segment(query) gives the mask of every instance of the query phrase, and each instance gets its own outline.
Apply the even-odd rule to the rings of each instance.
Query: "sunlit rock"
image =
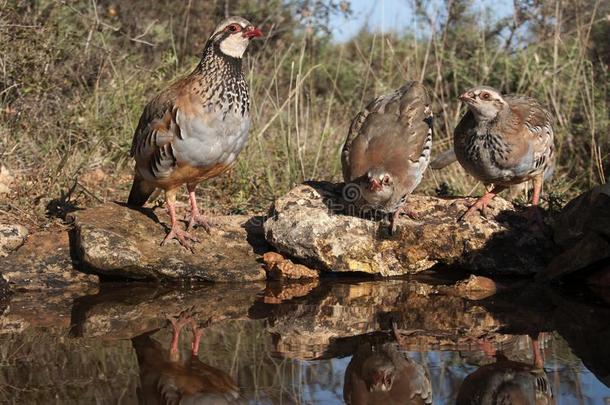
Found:
[[[98,277],[94,275],[80,272],[74,269],[70,248],[69,238],[66,232],[39,232],[29,236],[27,242],[14,253],[0,260],[0,272],[13,290],[26,290],[30,291],[56,289],[89,292],[97,289]]]
[[[169,223],[165,212],[150,209],[136,210],[117,204],[111,203],[98,207],[92,208],[72,214],[74,221],[74,250],[81,269],[102,275],[120,278],[163,280],[173,280],[184,279],[225,282],[230,281],[252,281],[265,279],[265,273],[259,262],[260,254],[267,250],[258,218],[237,215],[214,218],[215,225],[209,234],[199,228],[192,231],[201,241],[193,244],[194,253],[188,250],[173,241],[164,246],[158,245],[166,232],[165,224]]]
[[[551,241],[540,233],[533,232],[528,228],[526,219],[516,213],[512,204],[498,197],[490,204],[485,216],[476,214],[463,224],[456,220],[475,199],[443,199],[429,196],[413,195],[407,200],[408,207],[419,215],[417,221],[405,216],[398,219],[396,235],[389,235],[387,221],[364,219],[352,214],[356,211],[344,200],[343,186],[324,182],[313,182],[297,186],[287,194],[277,199],[264,226],[267,240],[280,252],[312,266],[331,272],[360,272],[390,276],[416,273],[429,269],[437,264],[456,265],[473,273],[496,275],[531,275],[542,270],[552,254]]]

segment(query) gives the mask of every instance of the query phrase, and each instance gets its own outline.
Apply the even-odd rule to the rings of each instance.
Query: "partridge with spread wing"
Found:
[[[192,73],[176,82],[161,92],[146,105],[140,119],[133,138],[131,154],[136,160],[134,179],[127,204],[134,206],[143,206],[156,188],[165,190],[167,206],[171,221],[171,229],[161,244],[175,238],[184,246],[189,247],[187,239],[197,240],[187,232],[197,223],[209,229],[209,222],[199,212],[194,191],[198,183],[219,175],[231,167],[239,153],[246,145],[250,123],[248,86],[242,70],[242,57],[251,39],[262,35],[260,30],[241,17],[232,17],[221,22],[207,42],[200,62]],[[175,200],[176,192],[183,183],[187,185],[191,209],[191,216],[187,231],[180,229],[176,224]]]
[[[395,220],[401,212],[407,212],[405,205],[407,198],[422,180],[423,174],[428,165],[432,143],[432,114],[430,98],[426,89],[421,83],[409,82],[392,93],[377,98],[355,117],[351,125],[342,153],[342,162],[343,174],[346,185],[344,192],[348,198],[355,200],[360,206],[391,214],[391,231],[395,230]]]

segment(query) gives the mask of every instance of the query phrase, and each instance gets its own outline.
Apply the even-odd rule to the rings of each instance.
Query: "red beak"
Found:
[[[381,190],[382,188],[380,181],[376,179],[371,179],[369,182],[369,189],[374,192]]]
[[[250,26],[244,31],[243,36],[250,39],[257,37],[262,37],[263,35],[262,31],[256,27],[252,26]]]
[[[464,93],[458,97],[459,100],[463,102],[468,102],[466,101],[471,100],[471,97],[468,96],[468,93]]]

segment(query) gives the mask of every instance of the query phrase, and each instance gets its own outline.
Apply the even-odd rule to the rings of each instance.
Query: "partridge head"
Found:
[[[394,191],[394,183],[393,176],[383,168],[379,167],[373,167],[359,181],[359,186],[362,193],[362,197],[368,202],[375,205],[379,205],[390,199]]]
[[[495,119],[499,112],[508,105],[499,92],[491,87],[483,86],[478,86],[467,91],[458,97],[460,101],[465,103],[478,121],[487,121]]]
[[[242,58],[248,46],[251,39],[262,36],[261,30],[252,25],[245,19],[241,17],[230,17],[219,24],[209,40],[214,43],[223,54],[236,58]]]

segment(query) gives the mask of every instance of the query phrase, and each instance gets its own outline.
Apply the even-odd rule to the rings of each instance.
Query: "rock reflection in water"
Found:
[[[468,387],[469,376],[490,373],[507,359],[530,368],[535,363],[530,336],[545,335],[540,340],[549,382],[558,404],[602,404],[610,397],[609,368],[610,311],[606,301],[583,294],[531,285],[503,286],[492,297],[464,295],[458,289],[439,282],[404,280],[373,281],[343,280],[324,280],[291,284],[207,285],[181,289],[162,285],[103,285],[99,293],[86,296],[69,295],[52,297],[32,292],[12,295],[0,322],[0,403],[139,403],[150,380],[160,379],[149,374],[157,368],[178,369],[187,374],[205,364],[225,377],[230,375],[231,383],[218,376],[227,386],[238,387],[242,399],[249,404],[344,404],[344,387],[354,402],[354,381],[344,385],[345,380],[361,373],[363,359],[375,352],[396,357],[390,349],[395,348],[408,364],[419,364],[428,374],[435,404],[455,404],[458,393]],[[197,358],[192,358],[192,332],[187,324],[176,343],[181,361],[169,362],[174,334],[165,314],[177,314],[194,305],[196,319],[221,318],[205,328]],[[480,349],[485,341],[501,354],[495,359]],[[403,383],[396,372],[389,393]],[[392,322],[396,322],[400,350],[392,330]],[[392,361],[400,370],[404,363]],[[150,356],[142,356],[143,347]]]

